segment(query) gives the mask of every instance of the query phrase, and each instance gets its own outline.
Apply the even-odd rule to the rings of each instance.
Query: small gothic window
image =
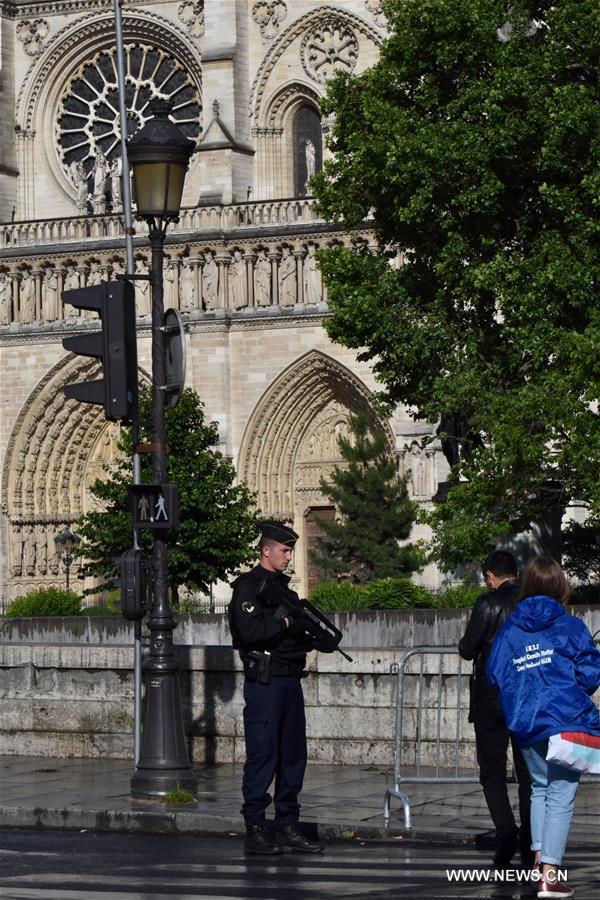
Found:
[[[306,104],[299,108],[294,118],[293,125],[294,166],[294,186],[295,196],[307,196],[310,192],[306,184],[314,174],[322,169],[322,136],[320,115],[314,106]]]

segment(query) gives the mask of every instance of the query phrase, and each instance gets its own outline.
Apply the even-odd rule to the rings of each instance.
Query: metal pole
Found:
[[[197,781],[192,771],[187,750],[179,685],[179,667],[175,652],[172,631],[177,626],[168,601],[167,546],[161,531],[154,531],[152,560],[153,578],[153,599],[148,626],[150,633],[150,652],[143,665],[146,678],[145,709],[141,754],[131,781],[131,796],[148,799],[162,796],[178,786],[196,793]],[[167,482],[167,466],[164,386],[166,382],[163,287],[163,251],[166,223],[152,219],[148,221],[152,251],[152,457],[153,481],[160,484]]]
[[[133,236],[134,232],[131,203],[131,187],[127,148],[127,112],[125,100],[125,82],[124,45],[122,19],[121,0],[114,0],[115,31],[116,37],[116,58],[122,170],[121,177],[127,274],[134,274],[135,268],[134,259]],[[134,634],[134,765],[139,761],[141,743],[142,675],[141,623],[136,622]],[[141,457],[135,450],[139,442],[139,424],[136,420],[132,425],[132,437],[134,449],[132,460],[133,484],[141,484]],[[136,550],[140,548],[138,531],[133,529],[133,545]]]

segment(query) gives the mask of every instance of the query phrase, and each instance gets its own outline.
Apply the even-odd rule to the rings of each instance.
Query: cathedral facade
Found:
[[[376,384],[372,371],[350,351],[329,341],[323,326],[328,300],[314,256],[318,248],[360,241],[376,249],[369,229],[349,235],[319,218],[306,184],[326,159],[328,123],[319,111],[327,80],[337,70],[357,73],[374,64],[387,28],[378,0],[125,0],[122,5],[125,46],[126,100],[131,131],[145,123],[152,98],[168,99],[175,122],[198,145],[186,177],[181,218],[168,229],[164,270],[165,306],[179,308],[186,326],[187,383],[201,395],[208,418],[219,422],[220,448],[256,493],[262,513],[289,521],[301,536],[295,559],[295,577],[302,594],[312,579],[306,551],[318,530],[318,516],[333,513],[318,484],[340,460],[337,437],[346,432],[349,413],[370,409]],[[61,339],[94,327],[93,319],[62,308],[61,291],[114,278],[125,268],[113,0],[0,0],[0,359],[2,386],[0,431],[2,596],[6,601],[37,586],[65,583],[53,536],[91,506],[89,486],[115,452],[119,426],[105,420],[101,408],[64,399],[64,384],[95,377],[97,364],[65,352]],[[438,443],[423,442],[434,430],[399,408],[383,425],[416,501],[428,505],[447,469]],[[147,282],[136,281],[140,381],[150,380],[150,300]],[[134,243],[137,273],[148,272],[150,254],[145,223],[137,222]],[[434,586],[438,576],[432,567],[419,577]]]

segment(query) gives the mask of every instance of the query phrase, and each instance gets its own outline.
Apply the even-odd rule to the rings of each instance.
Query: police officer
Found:
[[[304,702],[301,679],[305,674],[306,652],[314,648],[330,653],[338,646],[326,635],[318,639],[305,632],[299,617],[293,617],[283,602],[286,595],[299,603],[298,595],[289,588],[289,577],[285,575],[298,536],[291,528],[276,522],[261,524],[260,563],[236,580],[229,608],[229,621],[234,647],[239,650],[244,666],[244,720],[246,755],[242,787],[244,801],[242,809],[247,831],[245,851],[252,854],[277,854],[290,847],[291,851],[317,853],[324,849],[322,844],[307,839],[298,828],[299,807],[298,796],[302,788],[307,756]],[[268,791],[274,778],[275,836],[266,826],[265,812],[272,799]]]

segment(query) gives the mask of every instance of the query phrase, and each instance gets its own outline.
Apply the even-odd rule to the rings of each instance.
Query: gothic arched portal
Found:
[[[259,509],[263,515],[291,522],[300,536],[295,555],[295,571],[301,592],[307,587],[306,519],[313,509],[326,506],[330,503],[320,488],[321,477],[327,478],[335,465],[341,463],[338,441],[339,435],[348,436],[348,415],[366,412],[388,434],[390,450],[394,449],[394,437],[389,424],[378,419],[373,411],[370,392],[358,377],[337,361],[319,351],[310,351],[286,369],[267,390],[257,405],[245,431],[239,454],[238,475],[257,493]]]

